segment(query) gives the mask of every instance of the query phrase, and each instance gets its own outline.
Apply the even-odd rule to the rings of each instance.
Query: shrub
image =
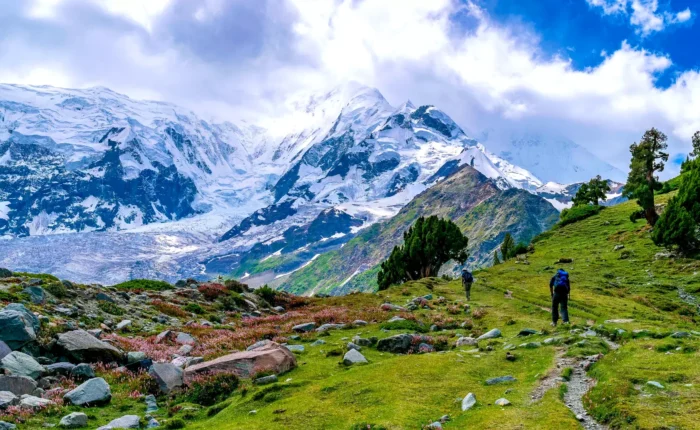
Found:
[[[224,286],[230,291],[233,291],[238,293],[242,293],[248,291],[248,285],[240,282],[234,279],[229,279],[224,282]]]
[[[559,226],[563,226],[580,221],[582,220],[598,214],[603,208],[602,206],[586,205],[582,205],[578,206],[575,206],[569,209],[564,209],[561,213],[560,217]]]
[[[124,315],[125,313],[124,309],[123,309],[114,303],[106,301],[100,301],[97,306],[101,310],[106,313],[113,315],[118,316]]]
[[[686,170],[681,177],[678,194],[670,200],[664,212],[658,220],[652,234],[653,241],[658,245],[668,247],[675,247],[684,253],[688,253],[696,249],[700,241],[700,235],[698,231],[700,224],[700,158],[685,163]]]
[[[570,381],[573,371],[574,370],[570,367],[566,367],[568,368],[563,369],[562,374],[562,378],[566,381]]]
[[[239,379],[235,374],[219,373],[220,374],[198,375],[189,383],[186,396],[188,401],[205,406],[212,406],[228,398],[239,385]]]
[[[169,430],[171,430],[182,429],[186,427],[186,423],[181,419],[177,418],[179,419],[174,419],[170,420],[165,424],[165,428]]]
[[[206,311],[197,303],[187,303],[189,304],[185,305],[183,309],[188,312],[194,313],[200,315],[204,313]]]
[[[209,417],[213,416],[217,414],[231,405],[231,401],[227,401],[219,403],[218,403],[210,407],[207,411],[207,416]]]
[[[154,300],[151,302],[151,306],[163,314],[175,317],[185,318],[189,315],[185,311],[178,306],[161,300]]]
[[[67,290],[65,286],[60,282],[52,282],[44,286],[44,289],[57,298],[64,298],[67,294]]]
[[[117,284],[112,287],[122,290],[141,290],[160,291],[169,290],[175,288],[170,284],[163,281],[143,279],[134,279],[118,284]]]
[[[253,292],[260,297],[269,304],[274,305],[278,292],[266,285],[259,288]]]
[[[398,321],[388,322],[381,324],[380,328],[387,330],[404,330],[413,331],[421,333],[424,333],[428,331],[424,324],[411,320],[402,320]]]
[[[484,308],[479,308],[472,311],[471,315],[473,319],[480,319],[484,318],[487,314],[488,313],[486,309]]]
[[[198,288],[198,290],[206,299],[211,301],[215,300],[220,297],[228,294],[229,292],[227,288],[224,285],[215,283],[207,283],[201,284]]]

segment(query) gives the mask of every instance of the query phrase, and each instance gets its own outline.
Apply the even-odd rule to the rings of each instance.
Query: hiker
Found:
[[[564,324],[569,324],[568,305],[568,301],[570,297],[570,286],[569,275],[564,269],[559,269],[555,275],[550,279],[550,293],[552,300],[552,326],[556,327],[559,317],[559,307],[561,310],[561,314]]]
[[[470,299],[470,293],[472,285],[474,281],[474,279],[472,273],[465,268],[462,271],[462,283],[466,293],[467,300],[469,301]]]

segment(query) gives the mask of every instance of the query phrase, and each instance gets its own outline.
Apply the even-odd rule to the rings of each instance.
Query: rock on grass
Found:
[[[112,397],[110,388],[106,381],[102,378],[92,378],[64,395],[64,401],[68,402],[74,405],[81,406],[103,405],[110,402]]]

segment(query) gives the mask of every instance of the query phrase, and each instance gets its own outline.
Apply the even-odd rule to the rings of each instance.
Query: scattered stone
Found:
[[[155,344],[158,344],[166,340],[170,340],[173,336],[173,332],[170,330],[165,330],[157,335],[154,341]]]
[[[472,408],[476,403],[476,398],[474,394],[472,393],[468,393],[467,395],[462,401],[461,405],[462,411],[466,411]]]
[[[401,321],[405,321],[407,319],[397,316],[395,316],[386,321],[389,323],[397,322]]]
[[[126,415],[112,421],[105,426],[100,427],[96,430],[128,429],[138,429],[140,426],[140,417],[137,415]]]
[[[501,398],[495,401],[495,405],[504,407],[507,406],[511,405],[511,402],[508,400],[504,398]]]
[[[85,413],[77,412],[73,412],[68,415],[64,416],[60,421],[58,426],[65,428],[79,428],[87,426],[88,421],[88,417]]]
[[[303,345],[286,345],[287,349],[293,352],[298,352],[300,353],[305,351],[305,349]]]
[[[116,326],[116,330],[121,331],[131,326],[132,322],[131,320],[121,320]]]
[[[4,410],[8,407],[17,405],[19,403],[19,399],[16,395],[9,391],[0,391],[0,410]]]
[[[316,324],[312,322],[307,322],[309,323],[304,323],[296,325],[292,328],[292,330],[299,333],[308,332],[312,331],[316,328]]]
[[[488,332],[482,335],[477,338],[477,341],[482,340],[496,338],[501,337],[501,331],[498,329],[493,329]]]
[[[585,417],[581,414],[577,414],[575,418],[579,421],[581,422],[585,421]]]
[[[68,402],[74,405],[81,406],[103,405],[109,403],[112,397],[110,387],[103,378],[92,378],[82,384],[64,395],[64,401]]]
[[[314,331],[319,332],[325,332],[330,330],[341,329],[345,328],[346,324],[323,324],[323,325],[319,327]]]
[[[0,341],[0,360],[12,352],[12,350],[4,341]]]
[[[16,430],[17,428],[15,424],[8,423],[4,421],[0,421],[0,430]]]
[[[478,344],[477,340],[471,337],[460,337],[456,342],[456,347],[471,346],[475,346]]]
[[[21,304],[10,304],[0,311],[0,338],[10,349],[14,350],[18,349],[27,344],[36,340],[36,332],[39,328],[39,319]]]
[[[619,244],[614,246],[613,251],[617,251],[621,250],[625,248],[625,246],[621,244]]]
[[[539,333],[539,332],[533,329],[528,328],[524,328],[526,329],[522,329],[519,333],[518,336],[523,337],[540,334]]]
[[[655,254],[655,260],[663,259],[667,259],[676,258],[676,254],[671,252],[660,252]]]
[[[34,379],[38,379],[47,370],[31,356],[19,351],[13,351],[13,352],[4,357],[0,362],[1,362],[6,374],[20,376],[25,376]]]
[[[393,304],[389,303],[385,303],[380,306],[380,309],[387,311],[405,311],[406,309],[400,306]]]
[[[507,361],[511,361],[512,362],[517,360],[517,356],[509,352],[506,352],[506,357],[505,357]]]
[[[518,380],[512,376],[508,375],[509,376],[505,376],[487,379],[485,383],[487,384],[485,385],[494,385],[503,383],[514,382]]]
[[[691,334],[688,332],[682,331],[678,331],[680,332],[676,332],[671,335],[672,338],[687,338],[691,337]]]
[[[47,407],[51,405],[56,404],[52,401],[31,395],[21,395],[19,406],[23,409],[39,410]]]
[[[412,343],[413,336],[407,334],[400,334],[379,340],[377,346],[377,350],[386,352],[397,353],[406,353],[410,350]]]
[[[352,341],[352,343],[353,343],[360,346],[361,347],[368,347],[372,345],[373,343],[371,339],[361,338],[359,336],[355,336]]]
[[[145,353],[143,352],[136,352],[132,351],[127,353],[127,363],[130,364],[139,362],[146,359],[147,358]]]
[[[443,429],[442,424],[438,421],[436,421],[426,426],[427,429]]]
[[[566,264],[573,263],[573,259],[571,258],[567,258],[563,257],[565,258],[561,258],[554,264]]]
[[[104,362],[119,361],[122,357],[122,352],[112,345],[96,338],[85,330],[73,330],[59,335],[56,345],[68,356],[79,362]]]
[[[351,323],[355,326],[366,326],[368,323],[366,321],[362,320],[356,320]]]
[[[325,340],[319,339],[315,341],[310,345],[313,346],[320,346],[326,344]]]
[[[368,363],[367,359],[358,351],[354,349],[349,349],[351,350],[347,351],[343,358],[343,365],[350,366],[355,364],[359,364]]]
[[[38,286],[29,286],[23,289],[23,293],[28,294],[30,299],[32,303],[37,305],[45,303],[46,299],[46,295],[44,289]]]
[[[175,341],[177,344],[184,345],[192,345],[196,344],[196,340],[194,337],[187,333],[182,332],[178,332],[176,338],[175,336]]]
[[[160,427],[160,423],[153,417],[149,415],[147,415],[143,418],[145,418],[147,422],[146,427],[147,429]]]
[[[361,351],[361,347],[358,345],[352,342],[348,342],[347,346],[345,347],[349,350],[353,349],[359,351]]]
[[[71,376],[76,379],[81,380],[85,380],[96,377],[94,371],[90,364],[84,363],[80,363],[74,367],[71,371]]]
[[[610,320],[605,320],[605,323],[608,324],[621,324],[634,322],[634,319],[612,319]]]
[[[246,348],[247,352],[248,351],[254,350],[258,348],[266,345],[270,343],[271,341],[266,339],[254,343]]]
[[[265,385],[278,382],[278,378],[277,375],[268,375],[270,376],[266,376],[255,379],[254,383],[257,385]]]
[[[57,362],[59,363],[50,364],[45,366],[46,372],[50,375],[54,375],[69,376],[72,370],[76,367],[74,364],[67,362]]]
[[[8,391],[18,396],[35,393],[37,387],[37,382],[31,378],[25,376],[5,375],[0,375],[0,391]]]
[[[145,397],[146,409],[146,413],[151,413],[156,411],[159,410],[157,403],[156,397],[152,394],[150,394]]]
[[[239,376],[245,378],[249,378],[256,374],[267,372],[278,374],[283,373],[296,367],[296,359],[293,353],[289,349],[274,342],[271,342],[254,350],[238,352],[226,355],[213,360],[191,365],[185,369],[185,378],[198,373],[207,372],[224,372],[235,373]]]
[[[554,337],[552,338],[548,338],[543,341],[544,344],[547,345],[553,344],[557,344],[562,340],[558,337]]]
[[[581,334],[582,337],[596,337],[599,335],[593,330],[588,330]]]
[[[519,348],[528,349],[533,349],[541,347],[541,343],[537,342],[527,342],[529,343],[524,343],[520,345],[519,344]]]
[[[660,383],[656,381],[648,381],[647,384],[648,385],[661,389],[664,389],[664,386]]]
[[[153,363],[148,372],[154,378],[158,385],[160,390],[164,394],[169,394],[173,391],[183,386],[184,381],[182,369],[171,363]]]

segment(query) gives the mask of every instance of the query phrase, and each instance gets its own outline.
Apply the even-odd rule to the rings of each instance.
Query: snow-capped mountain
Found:
[[[82,231],[123,229],[154,222],[170,221],[213,210],[219,207],[236,208],[244,215],[255,209],[257,192],[265,188],[266,175],[255,174],[249,151],[258,130],[241,128],[230,123],[209,124],[185,109],[166,103],[133,100],[104,88],[81,90],[0,85],[0,204],[4,208],[0,223],[0,235],[20,236]]]
[[[513,164],[528,170],[545,182],[555,182],[561,184],[569,184],[586,181],[597,175],[619,182],[626,180],[626,175],[622,171],[597,157],[581,146],[567,138],[533,132],[510,132],[495,130],[489,130],[482,133],[479,140],[486,145],[499,157]]]
[[[187,276],[205,277],[237,270],[243,277],[246,267],[261,261],[280,272],[293,272],[325,251],[339,248],[361,230],[395,215],[412,199],[468,163],[502,190],[518,188],[537,194],[546,186],[536,175],[493,153],[466,133],[446,114],[434,106],[415,106],[409,101],[395,108],[375,89],[351,82],[321,95],[310,95],[294,100],[289,114],[277,121],[273,131],[245,124],[207,122],[186,109],[168,103],[134,100],[101,87],[83,90],[0,85],[0,239],[0,264],[26,270],[47,270],[89,283],[102,277],[115,282],[139,275],[173,280]],[[567,198],[547,194],[547,199]]]

